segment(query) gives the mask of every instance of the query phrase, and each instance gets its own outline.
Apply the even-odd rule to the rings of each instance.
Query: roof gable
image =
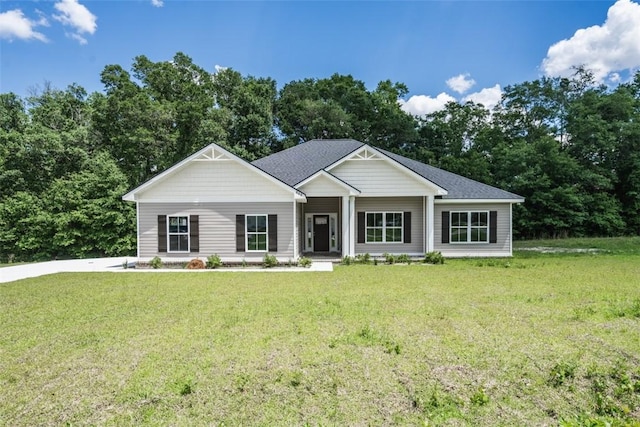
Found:
[[[207,173],[217,172],[223,176],[233,170],[242,172],[257,185],[264,184],[283,193],[288,193],[296,199],[305,199],[304,194],[273,176],[249,163],[216,144],[212,143],[132,190],[123,196],[123,200],[130,201],[136,201],[144,194],[156,197],[164,192],[160,188],[164,186],[170,189],[172,180],[183,187],[184,191],[179,191],[177,196],[174,190],[171,196],[178,200],[182,195],[186,194],[190,183],[195,183]],[[205,186],[213,187],[213,183],[204,183]],[[215,182],[219,186],[221,182]],[[245,183],[241,183],[246,187]]]
[[[305,193],[309,197],[327,197],[341,195],[357,195],[361,192],[356,188],[340,179],[334,175],[324,170],[321,170],[295,186]]]
[[[447,195],[447,190],[435,184],[427,178],[414,172],[377,149],[368,145],[363,146],[331,165],[327,166],[326,170],[359,189],[363,195],[379,196],[400,195],[422,195],[426,194],[441,195]]]

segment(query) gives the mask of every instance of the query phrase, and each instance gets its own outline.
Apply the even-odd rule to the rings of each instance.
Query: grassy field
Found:
[[[341,266],[332,273],[205,273],[61,274],[0,285],[0,425],[305,425],[593,425],[640,425],[640,255],[626,254],[519,257],[508,260],[449,260],[442,266],[413,265]]]

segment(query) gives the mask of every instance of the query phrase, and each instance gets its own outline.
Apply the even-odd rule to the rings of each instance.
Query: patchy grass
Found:
[[[640,257],[631,255],[599,256],[518,258],[505,265],[505,261],[449,260],[443,265],[378,266],[362,265],[337,267],[335,273],[231,273],[191,274],[161,273],[61,274],[0,285],[0,425],[193,425],[216,424],[245,425],[387,425],[391,424],[460,425],[637,425],[640,421]]]
[[[514,241],[513,248],[516,253],[529,250],[535,248],[545,248],[565,250],[593,252],[616,254],[631,254],[640,255],[640,235],[633,237],[590,238],[545,239],[539,240]]]

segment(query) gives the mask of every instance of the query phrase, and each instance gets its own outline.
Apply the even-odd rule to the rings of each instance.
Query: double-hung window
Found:
[[[366,243],[380,243],[403,242],[403,212],[366,212]]]
[[[168,216],[168,230],[169,252],[189,252],[189,216]]]
[[[246,251],[267,251],[268,247],[268,228],[267,230],[268,219],[268,215],[246,215]]]
[[[450,243],[489,243],[489,212],[485,211],[470,211],[468,212],[451,212],[450,227]]]

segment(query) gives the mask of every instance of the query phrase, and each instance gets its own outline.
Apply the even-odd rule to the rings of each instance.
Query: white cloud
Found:
[[[630,70],[640,67],[640,4],[629,0],[619,0],[608,9],[607,18],[603,25],[597,25],[576,31],[572,37],[561,41],[551,46],[548,51],[547,56],[542,63],[542,71],[549,76],[571,76],[574,72],[574,67],[583,65],[593,72],[597,81],[601,82],[613,71]]]
[[[223,71],[228,69],[228,67],[226,67],[216,64],[214,67],[216,73]]]
[[[86,38],[77,33],[66,33],[65,31],[65,33],[68,37],[77,41],[82,45],[86,45],[88,42]]]
[[[451,78],[446,81],[447,86],[454,91],[460,94],[464,93],[470,89],[476,82],[470,76],[470,74],[461,74],[457,76]]]
[[[156,7],[162,7],[164,3],[163,4],[163,0],[151,0],[152,5]]]
[[[435,112],[443,109],[448,102],[456,102],[455,98],[443,92],[438,95],[434,98],[426,95],[415,95],[410,97],[407,101],[398,100],[402,110],[412,115],[421,116]]]
[[[35,39],[44,42],[48,41],[45,35],[34,30],[35,27],[49,25],[45,18],[41,17],[38,21],[33,21],[25,17],[23,13],[20,9],[15,9],[9,11],[0,13],[0,39],[9,39],[7,40],[20,39],[26,40]]]
[[[96,21],[97,17],[90,12],[85,6],[80,4],[77,0],[62,0],[54,4],[54,7],[61,13],[58,15],[53,15],[53,18],[65,25],[72,27],[76,31],[68,36],[78,41],[82,44],[86,44],[86,39],[81,35],[84,33],[94,34],[97,27]]]
[[[495,86],[489,88],[485,88],[477,92],[467,95],[463,100],[463,102],[471,101],[475,103],[484,105],[484,107],[490,110],[491,109],[500,102],[502,95],[502,91],[500,85],[496,84]]]

